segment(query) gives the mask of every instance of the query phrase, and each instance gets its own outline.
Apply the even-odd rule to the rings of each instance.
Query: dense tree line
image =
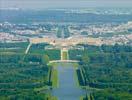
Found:
[[[16,43],[0,43],[0,48],[26,48],[29,43],[27,42],[20,42]]]
[[[86,86],[89,86],[93,88],[97,88],[103,90],[101,91],[94,91],[93,94],[95,100],[123,100],[120,98],[125,98],[129,100],[131,98],[132,98],[131,94],[132,92],[132,78],[131,80],[132,74],[132,47],[127,45],[120,45],[116,44],[112,46],[103,45],[101,46],[94,46],[84,45],[84,48],[86,49],[79,51],[81,50],[74,51],[76,50],[71,50],[70,53],[70,58],[80,60],[80,64],[83,76],[85,79]]]
[[[3,100],[47,100],[47,94],[40,91],[47,91],[47,87],[49,84],[49,80],[48,76],[49,72],[49,66],[46,64],[50,61],[49,56],[45,53],[42,54],[38,53],[28,53],[26,56],[25,54],[21,52],[17,53],[5,53],[4,51],[0,53],[0,99]],[[44,44],[39,44],[41,45],[34,46],[31,48],[38,49],[42,49],[43,51]],[[8,47],[13,47],[9,45]],[[54,50],[53,53],[51,54],[54,54]],[[25,46],[20,46],[23,47]]]
[[[49,60],[59,60],[60,58],[60,50],[54,50],[56,49],[52,50],[54,49],[50,50],[46,50],[45,47],[49,44],[42,43],[38,43],[40,44],[33,44],[30,49],[29,52],[29,54],[32,54],[35,55],[33,54],[38,55],[47,55],[49,58]]]

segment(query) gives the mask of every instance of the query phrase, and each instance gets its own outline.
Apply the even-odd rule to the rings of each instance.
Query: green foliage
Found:
[[[62,28],[58,28],[57,35],[58,38],[61,38],[62,36],[62,30],[63,32]]]
[[[89,58],[85,53],[82,57],[82,59],[81,59],[84,64],[89,64],[90,59]]]
[[[50,60],[60,60],[60,50],[44,50],[44,54],[48,55]]]
[[[44,65],[45,64],[49,62],[49,56],[47,55],[43,55],[42,61]]]
[[[60,58],[60,50],[45,50],[45,46],[47,46],[47,44],[43,43],[41,44],[33,44],[30,49],[29,52],[29,54],[42,55],[47,55],[49,58],[49,60],[59,60]]]
[[[66,38],[70,37],[70,33],[68,27],[64,27],[64,38]]]
[[[48,78],[49,68],[47,65],[49,59],[47,55],[33,54],[29,54],[25,55],[24,53],[0,53],[0,99],[3,100],[46,100],[46,93],[43,93],[39,91],[35,91],[39,88],[42,88],[41,91],[45,91],[46,88],[49,83],[48,82]],[[37,48],[42,49],[41,45],[37,47],[34,47],[34,49]],[[47,60],[44,63],[43,59]],[[10,48],[10,45],[9,46]]]
[[[26,56],[25,54],[24,61],[24,62],[29,63],[35,63],[38,64],[36,63],[40,64],[41,63],[42,65],[42,59],[41,55],[35,54],[27,54]]]
[[[82,50],[76,50],[78,51],[72,50],[70,52],[70,59],[76,59],[80,60],[80,64],[82,72],[83,75],[86,80],[86,84],[91,87],[94,88],[104,89],[102,90],[104,91],[98,91],[100,92],[95,91],[93,97],[94,95],[95,100],[130,100],[132,91],[132,68],[132,46],[122,45],[115,44],[114,46],[110,46],[102,45],[101,47],[95,46],[84,45],[85,49],[84,51]],[[106,90],[109,89],[109,91]]]
[[[94,99],[97,100],[131,100],[132,96],[131,94],[125,92],[121,92],[112,90],[100,90],[102,91],[97,91],[93,93]]]
[[[4,63],[2,64],[7,63],[17,63],[22,59],[24,55],[22,54],[12,54],[8,53],[10,54],[6,53],[1,53],[0,56],[0,63]]]
[[[67,51],[63,51],[62,54],[63,59],[62,57],[63,60],[68,60],[68,52]]]
[[[20,42],[16,43],[0,43],[0,48],[26,48],[29,43],[27,42]]]
[[[69,31],[68,26],[62,26],[58,28],[57,35],[58,38],[63,38],[61,37],[68,38],[70,36],[70,32]]]
[[[24,52],[26,49],[29,43],[27,42],[21,42],[23,43],[19,42],[21,43],[0,43],[0,53],[4,53],[2,52],[6,53],[4,52],[13,53],[24,53]]]

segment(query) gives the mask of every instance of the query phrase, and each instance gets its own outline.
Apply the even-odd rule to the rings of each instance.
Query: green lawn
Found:
[[[58,73],[56,69],[52,69],[52,74],[51,72],[52,76],[51,75],[52,86],[53,88],[57,88],[58,86]]]
[[[65,60],[68,60],[68,52],[67,51],[63,51],[62,54],[63,58],[61,59]]]

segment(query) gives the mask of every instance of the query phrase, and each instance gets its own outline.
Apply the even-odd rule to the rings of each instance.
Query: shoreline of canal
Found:
[[[55,66],[53,66],[53,64],[52,64],[52,73],[51,73],[52,75],[51,75],[51,82],[53,82],[51,87],[52,87],[52,89],[51,92],[57,90],[57,89],[62,88],[62,91],[63,91],[63,88],[65,88],[64,86],[63,88],[60,85],[64,84],[64,83],[60,83],[60,79],[59,79],[59,76],[62,76],[62,75],[60,75],[61,74],[61,71],[60,70],[62,68],[62,70],[64,71],[64,73],[66,73],[67,75],[64,74],[65,77],[64,76],[62,80],[68,79],[67,79],[72,77],[73,81],[71,81],[71,83],[69,82],[67,83],[67,86],[69,84],[73,85],[72,87],[69,86],[70,87],[69,89],[71,88],[71,91],[74,91],[75,92],[74,90],[72,90],[72,89],[78,90],[80,93],[81,96],[78,99],[79,100],[81,97],[84,97],[84,96],[86,93],[85,89],[82,88],[82,86],[79,84],[79,80],[78,79],[77,69],[80,69],[78,68],[78,64],[73,64],[73,63],[58,63],[58,64],[55,64]],[[67,70],[67,68],[71,69],[69,70],[69,72],[65,72],[65,70]],[[71,74],[71,76],[67,77],[68,76],[68,74]],[[53,96],[55,96],[54,93],[50,93],[53,94]],[[70,70],[72,70],[71,73],[69,73],[70,72]],[[72,99],[68,99],[68,100],[72,100]],[[81,93],[83,91],[83,94]],[[59,66],[60,68],[58,69]],[[60,72],[58,72],[59,70]],[[66,96],[65,98],[67,98]],[[59,97],[58,97],[59,100]],[[64,70],[63,69],[64,68]],[[56,78],[54,79],[54,78]],[[61,66],[61,67],[60,66]],[[65,83],[66,84],[66,83]],[[73,84],[74,84],[74,85]],[[84,91],[85,91],[85,92]],[[57,97],[57,96],[56,97]]]

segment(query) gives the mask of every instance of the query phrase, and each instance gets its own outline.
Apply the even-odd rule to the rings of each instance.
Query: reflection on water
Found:
[[[82,89],[77,86],[77,82],[74,68],[72,64],[67,64],[63,65],[59,64],[58,65],[56,68],[58,71],[59,87],[60,88],[54,89],[52,91],[52,95],[58,97],[59,100],[79,100],[80,96],[84,95],[85,94],[85,90]]]

